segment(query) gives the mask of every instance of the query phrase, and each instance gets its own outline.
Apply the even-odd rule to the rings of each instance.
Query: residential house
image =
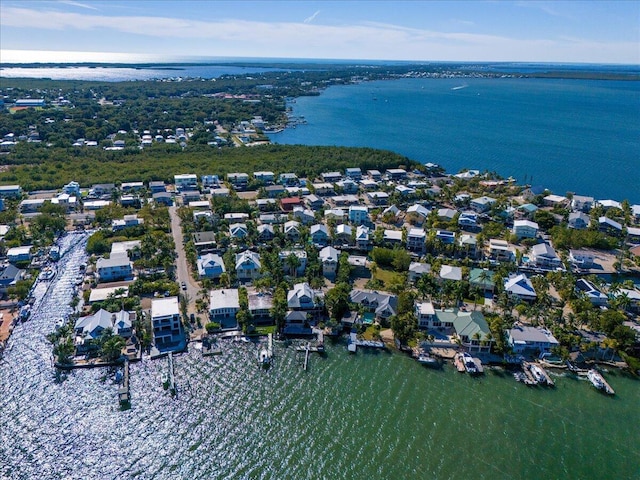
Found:
[[[181,323],[181,318],[178,297],[175,296],[166,298],[152,299],[151,304],[151,318],[153,329],[155,344],[158,349],[165,350],[174,347],[179,346],[184,339]]]
[[[340,224],[335,227],[334,238],[335,242],[341,244],[346,245],[350,245],[352,242],[353,233],[353,229],[350,225],[346,224]]]
[[[553,269],[562,268],[562,262],[552,247],[546,243],[542,243],[533,246],[530,251],[530,259],[531,263],[540,268]]]
[[[415,253],[419,254],[423,254],[426,249],[426,233],[423,229],[419,228],[410,228],[407,234],[407,241],[406,245],[408,250]]]
[[[373,169],[371,170],[367,170],[367,174],[370,179],[377,182],[382,180],[382,175],[380,171],[378,170]]]
[[[340,189],[341,192],[345,194],[354,194],[358,192],[359,188],[358,183],[350,179],[345,179],[335,183],[335,186]]]
[[[405,185],[396,185],[394,190],[402,196],[410,196],[415,194],[416,190]]]
[[[371,247],[370,235],[370,231],[369,227],[363,225],[359,225],[356,230],[356,248],[363,251],[368,251]]]
[[[492,345],[494,343],[490,329],[483,315],[480,311],[464,311],[454,310],[455,317],[453,320],[453,327],[456,335],[460,340],[464,348],[471,352],[475,351],[489,353]],[[436,314],[441,322],[444,320],[443,315],[449,312],[440,310]]]
[[[341,180],[342,180],[342,175],[338,172],[333,171],[335,172],[325,172],[321,173],[321,177],[323,181],[323,182],[332,184]]]
[[[293,214],[294,218],[300,221],[302,224],[307,225],[311,224],[315,222],[315,215],[313,211],[309,209],[306,209],[302,207],[294,207]]]
[[[340,251],[330,246],[327,246],[320,250],[319,254],[319,258],[321,262],[322,266],[323,275],[329,279],[333,279],[335,278],[339,262]]]
[[[175,174],[174,177],[174,182],[176,191],[180,192],[197,190],[198,187],[197,176],[196,174]]]
[[[598,306],[606,306],[608,302],[608,298],[606,294],[602,293],[593,283],[583,278],[581,278],[576,281],[576,291],[582,293],[593,305]]]
[[[596,200],[592,197],[588,196],[573,195],[571,202],[571,209],[576,212],[588,212],[593,206]]]
[[[428,329],[435,328],[434,321],[437,317],[435,315],[435,310],[433,305],[431,301],[427,302],[416,302],[415,307],[415,312],[418,323],[418,328],[423,329]]]
[[[218,254],[207,254],[197,258],[197,265],[198,273],[201,278],[217,279],[226,271],[223,259]]]
[[[543,202],[544,205],[550,207],[567,207],[570,203],[568,198],[560,195],[551,194],[544,197]]]
[[[121,191],[124,193],[138,192],[144,188],[144,183],[141,181],[135,181],[133,182],[123,182],[120,187]]]
[[[394,168],[396,169],[387,169],[385,173],[386,176],[391,180],[402,180],[406,178],[407,174],[406,170],[398,168]]]
[[[616,236],[622,233],[623,226],[619,223],[605,216],[600,216],[598,222],[598,229],[602,232],[607,234]]]
[[[325,182],[321,182],[323,183],[313,183],[313,189],[316,195],[322,196],[333,195],[335,192],[334,185],[331,183]]]
[[[98,197],[102,197],[111,196],[114,191],[116,191],[116,186],[112,183],[105,183],[103,184],[94,184],[90,190],[90,195]]]
[[[31,254],[32,246],[21,246],[17,247],[13,247],[8,249],[6,253],[7,259],[10,263],[26,262],[31,260]]]
[[[312,317],[315,317],[323,311],[324,306],[322,293],[311,288],[311,287],[307,282],[295,284],[292,289],[288,291],[287,298],[288,307],[290,310],[306,312]]]
[[[246,189],[248,185],[249,180],[249,176],[247,173],[236,172],[227,174],[227,180],[232,186],[236,190],[242,191]]]
[[[25,272],[12,264],[8,264],[1,267],[0,276],[0,296],[3,297],[7,295],[9,287],[14,287],[18,281],[22,280]]]
[[[301,223],[292,220],[285,222],[283,231],[285,236],[291,241],[296,242],[300,239],[300,233]]]
[[[442,209],[438,209],[437,214],[439,220],[450,221],[452,221],[457,214],[458,214],[457,210],[452,209],[448,208],[440,208]]]
[[[160,204],[166,206],[172,206],[173,204],[173,198],[171,194],[167,192],[163,191],[161,192],[157,192],[152,194],[152,196],[154,203]]]
[[[385,229],[383,233],[383,243],[388,246],[392,247],[396,245],[401,245],[403,240],[403,231],[397,230]]]
[[[258,172],[253,172],[253,176],[255,180],[261,182],[266,185],[273,183],[275,179],[275,175],[274,172],[270,171],[256,171]]]
[[[640,243],[640,228],[634,227],[627,227],[627,241],[633,244],[636,244]]]
[[[324,205],[324,200],[316,195],[312,194],[309,195],[304,198],[309,209],[316,211],[321,209]]]
[[[268,197],[271,198],[276,198],[280,196],[285,194],[286,190],[283,185],[270,185],[266,187],[265,186],[265,191]]]
[[[236,266],[235,264],[237,278],[241,282],[250,282],[261,277],[261,266],[260,257],[258,253],[247,250],[236,255]]]
[[[408,275],[408,280],[413,283],[416,283],[422,276],[427,275],[431,272],[431,265],[426,263],[418,262],[411,262],[409,266]]]
[[[273,297],[271,293],[259,291],[261,292],[248,292],[248,305],[249,311],[255,323],[260,325],[273,324],[273,319],[271,315],[271,310],[273,306]]]
[[[539,228],[538,223],[528,220],[515,220],[513,225],[512,232],[518,239],[523,238],[536,238]]]
[[[470,208],[478,213],[483,213],[488,212],[497,201],[497,200],[491,197],[486,196],[482,196],[477,198],[472,199],[470,203]]]
[[[543,328],[521,325],[517,325],[507,331],[507,342],[514,354],[524,354],[529,353],[538,354],[551,352],[551,350],[559,345],[559,343],[550,331]]]
[[[294,173],[281,173],[278,180],[280,184],[281,184],[285,186],[295,186],[299,185],[299,181],[298,176]]]
[[[519,298],[524,301],[534,301],[537,297],[536,292],[530,280],[523,274],[519,274],[517,275],[511,275],[506,279],[504,281],[504,289],[508,295]]]
[[[357,181],[361,180],[362,176],[362,172],[360,168],[358,167],[352,167],[350,168],[346,168],[345,171],[345,176],[355,181]]]
[[[419,204],[414,204],[407,208],[406,212],[408,217],[409,216],[415,220],[417,224],[421,224],[425,221],[428,216],[430,212],[427,208]]]
[[[216,232],[212,231],[205,231],[201,232],[194,232],[193,237],[194,245],[197,251],[197,252],[212,251],[216,246]]]
[[[295,207],[302,207],[302,198],[295,196],[297,197],[290,197],[282,198],[280,201],[282,211],[287,212],[293,212]]]
[[[535,204],[527,203],[516,208],[516,215],[522,218],[532,219],[535,213],[539,209]]]
[[[323,246],[328,244],[329,240],[329,232],[327,227],[323,224],[317,224],[311,226],[310,231],[311,242],[315,245],[319,246]]]
[[[313,332],[309,322],[307,311],[291,310],[285,315],[285,323],[283,331],[284,335],[311,335]]]
[[[129,279],[133,277],[133,268],[127,252],[120,252],[111,254],[110,258],[99,258],[96,263],[96,271],[100,282],[110,282]]]
[[[389,194],[385,192],[381,191],[376,191],[374,192],[367,192],[367,196],[369,200],[373,205],[380,206],[387,205],[389,198]]]
[[[275,234],[273,226],[269,224],[262,224],[257,227],[258,236],[258,240],[263,243],[271,241],[275,236]]]
[[[495,288],[494,276],[494,272],[490,270],[486,269],[476,268],[470,269],[469,278],[469,284],[474,287],[478,288],[484,292],[489,291],[493,292]]]
[[[220,186],[220,180],[218,175],[202,175],[201,178],[201,182],[203,187],[206,188],[215,188]]]
[[[281,250],[277,253],[280,261],[283,266],[285,273],[290,274],[296,276],[303,276],[307,265],[307,251],[299,249],[292,250]],[[292,255],[297,258],[297,265],[294,269],[287,259]]]
[[[213,322],[220,323],[223,328],[233,327],[236,323],[236,313],[240,310],[239,299],[239,293],[238,289],[222,289],[218,290],[211,290],[209,293],[209,319]]]
[[[489,239],[489,254],[491,258],[497,261],[513,261],[515,258],[515,251],[514,247],[510,246],[507,241],[498,239]]]
[[[462,281],[462,269],[463,268],[449,265],[442,265],[439,276],[440,280],[458,281]]]
[[[144,223],[144,219],[137,216],[137,215],[134,214],[130,215],[124,215],[123,219],[116,219],[112,220],[112,231],[118,231],[127,228],[131,227],[135,227]]]
[[[256,199],[256,205],[261,212],[274,210],[277,204],[275,199],[271,198],[263,198],[259,199]]]
[[[584,269],[591,269],[594,265],[594,259],[595,257],[592,251],[585,250],[571,249],[569,253],[569,260],[572,265],[579,268]]]
[[[465,257],[476,259],[478,255],[477,243],[478,241],[476,236],[471,234],[461,234],[458,240],[458,244],[460,248],[460,253]]]
[[[246,224],[242,223],[234,223],[229,226],[230,237],[233,239],[245,239],[248,235],[248,228]]]
[[[0,197],[5,198],[20,198],[22,195],[22,190],[20,185],[0,185]]]
[[[376,319],[387,320],[397,313],[397,304],[398,298],[394,295],[365,290],[353,289],[350,294],[350,302],[356,304],[363,306],[367,311],[375,313]]]
[[[350,222],[355,225],[361,225],[369,223],[369,216],[368,207],[361,205],[355,206],[350,206],[348,212],[348,217]]]
[[[568,227],[575,229],[585,229],[589,226],[590,222],[590,218],[587,214],[580,212],[571,212],[568,217]]]
[[[622,206],[620,202],[614,200],[608,199],[604,200],[601,200],[597,201],[597,205],[601,206],[605,211],[606,211],[613,208],[622,210]]]
[[[479,228],[478,221],[478,217],[476,213],[472,211],[465,211],[460,214],[458,221],[458,225],[463,229],[470,230],[474,230]]]
[[[435,238],[436,240],[441,242],[445,245],[454,244],[455,242],[456,237],[455,236],[455,232],[444,230],[436,230]]]

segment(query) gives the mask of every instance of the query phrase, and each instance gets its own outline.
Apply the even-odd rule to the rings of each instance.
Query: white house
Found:
[[[435,311],[434,307],[432,302],[416,302],[415,307],[415,312],[418,322],[418,327],[422,329],[427,329],[434,328],[434,320],[436,320]]]
[[[258,253],[247,250],[236,255],[236,274],[239,281],[243,282],[252,281],[260,277],[260,272],[261,266],[260,257]]]
[[[174,174],[174,180],[176,191],[180,192],[197,189],[197,174]]]
[[[550,352],[552,348],[557,347],[559,343],[550,331],[542,328],[520,325],[512,328],[507,331],[507,341],[514,353],[519,354],[530,352]]]
[[[594,261],[594,253],[587,250],[583,250],[571,249],[569,255],[569,260],[571,264],[579,268],[588,269],[593,267]]]
[[[350,222],[356,225],[361,225],[369,222],[369,218],[368,207],[360,205],[350,206],[348,212],[348,217]]]
[[[100,281],[103,282],[110,282],[132,278],[133,272],[132,264],[126,252],[119,252],[117,253],[111,254],[110,258],[99,258],[96,263],[96,271]]]
[[[197,258],[197,263],[198,273],[201,278],[209,278],[213,279],[218,278],[226,271],[223,260],[218,254],[208,254]]]
[[[338,266],[339,261],[340,251],[330,246],[328,246],[319,251],[319,258],[321,262],[322,266],[323,275],[330,279],[335,278]]]
[[[509,295],[517,297],[525,301],[534,301],[537,297],[536,292],[530,280],[523,274],[513,275],[504,280],[504,289]]]
[[[281,250],[278,254],[279,259],[284,268],[285,273],[293,273],[297,276],[303,275],[307,265],[307,252],[304,250],[297,249],[293,250]],[[298,264],[294,272],[291,271],[291,267],[288,263],[287,259],[290,255],[294,255],[298,259]]]
[[[183,340],[178,297],[167,297],[169,298],[152,299],[151,308],[151,317],[156,347],[165,349]]]
[[[536,238],[539,228],[537,223],[529,220],[515,220],[512,230],[512,233],[519,238]]]
[[[8,249],[6,253],[7,258],[10,263],[15,263],[19,262],[28,261],[31,259],[31,254],[32,246],[21,246],[17,247],[13,247]]]
[[[219,290],[211,290],[209,294],[209,299],[210,303],[209,308],[209,316],[211,321],[222,323],[230,321],[235,321],[236,317],[236,313],[240,310],[238,289],[221,289]]]
[[[462,281],[462,269],[463,268],[449,265],[442,265],[440,272],[440,279],[444,280],[457,281]]]
[[[410,228],[407,234],[407,250],[417,253],[421,254],[425,252],[426,246],[426,233],[423,229],[419,228]]]
[[[530,251],[531,261],[532,263],[541,268],[551,268],[553,269],[562,267],[562,263],[555,251],[548,243],[541,243],[533,246]]]
[[[369,227],[363,225],[359,225],[356,230],[356,247],[360,250],[368,251],[371,247],[370,236],[370,231]]]

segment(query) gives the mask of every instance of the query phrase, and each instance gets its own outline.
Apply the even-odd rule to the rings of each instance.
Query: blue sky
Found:
[[[75,52],[104,52],[150,54],[175,57],[187,55],[200,56],[393,60],[571,62],[640,64],[640,1],[421,1],[252,1],[179,1],[2,0],[0,7],[0,30],[1,62],[33,61],[31,56],[11,50],[37,50]],[[91,58],[86,55],[68,53],[57,59],[71,61]]]

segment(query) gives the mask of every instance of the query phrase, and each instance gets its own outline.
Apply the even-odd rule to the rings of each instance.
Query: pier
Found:
[[[130,405],[130,395],[129,376],[130,378],[129,369],[129,361],[127,358],[124,363],[124,368],[123,381],[122,386],[118,390],[118,394],[120,406],[125,408]]]
[[[387,348],[384,342],[380,341],[366,340],[358,339],[356,332],[351,332],[349,338],[347,347],[348,351],[352,353],[356,353],[358,347],[364,348],[383,349]]]
[[[174,365],[172,352],[169,352],[168,357],[167,355],[168,361],[168,376],[166,384],[172,395],[176,397],[177,393],[175,382]]]

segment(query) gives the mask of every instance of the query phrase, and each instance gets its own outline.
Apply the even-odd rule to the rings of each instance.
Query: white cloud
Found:
[[[0,24],[4,28],[3,41],[11,36],[4,27],[64,31],[70,39],[75,33],[88,39],[83,49],[93,49],[130,50],[133,44],[138,52],[153,52],[156,40],[171,41],[171,47],[162,49],[165,54],[187,53],[191,55],[225,56],[369,59],[482,61],[518,61],[640,63],[636,42],[598,42],[572,38],[540,39],[520,39],[494,35],[461,32],[442,32],[374,22],[333,26],[300,22],[286,22],[272,23],[231,19],[215,21],[204,21],[148,16],[106,16],[91,14],[39,10],[0,6]],[[42,49],[56,49],[51,45],[43,42]],[[20,48],[6,42],[5,48]],[[90,37],[86,37],[86,31],[96,32]]]
[[[312,22],[319,15],[320,11],[321,10],[317,10],[317,11],[303,21],[303,23],[308,24]]]
[[[92,10],[99,10],[99,9],[91,5],[86,4],[70,0],[59,0],[58,3],[69,5]]]

